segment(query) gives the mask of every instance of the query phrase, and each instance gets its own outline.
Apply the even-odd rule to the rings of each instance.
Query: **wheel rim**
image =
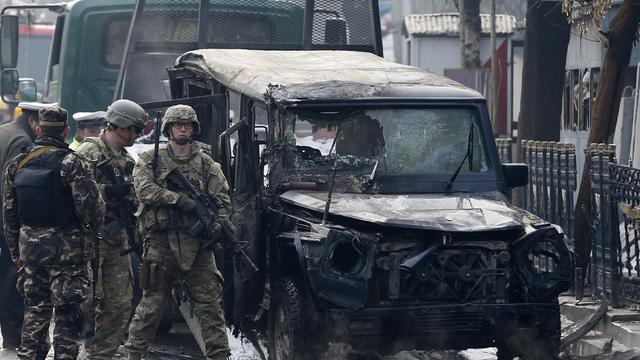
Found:
[[[274,330],[274,338],[276,354],[276,359],[281,360],[286,360],[291,359],[291,339],[290,334],[289,323],[287,319],[287,315],[282,306],[278,306],[276,313],[275,319]]]

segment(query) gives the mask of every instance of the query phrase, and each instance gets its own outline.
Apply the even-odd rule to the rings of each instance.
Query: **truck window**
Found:
[[[286,141],[291,150],[286,165],[297,171],[310,172],[319,171],[325,174],[334,160],[338,160],[338,170],[343,173],[370,173],[375,165],[379,173],[405,175],[454,172],[465,158],[464,166],[459,170],[463,173],[484,173],[490,170],[478,115],[475,111],[470,109],[432,108],[414,109],[390,108],[388,109],[372,109],[338,112],[301,112],[287,118],[287,136]]]
[[[49,67],[46,74],[44,92],[44,101],[55,101],[58,94],[59,73],[60,71],[59,66],[61,50],[65,19],[65,15],[60,15],[56,20],[55,29],[52,41],[50,54],[49,55]]]
[[[122,15],[117,15],[109,18],[105,21],[103,29],[102,53],[101,60],[104,66],[110,68],[119,68],[123,54],[131,18],[130,16]]]

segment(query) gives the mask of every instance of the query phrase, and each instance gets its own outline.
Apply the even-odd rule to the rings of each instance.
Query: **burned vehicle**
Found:
[[[270,359],[314,359],[329,341],[347,342],[354,348],[390,353],[408,349],[498,347],[499,358],[551,359],[557,355],[560,332],[558,295],[570,287],[572,254],[562,229],[510,204],[507,194],[511,188],[527,184],[527,167],[521,164],[500,164],[485,102],[480,94],[450,80],[412,67],[393,63],[369,53],[345,51],[269,51],[226,49],[209,49],[184,53],[169,71],[173,100],[195,106],[204,129],[200,139],[210,143],[230,182],[234,213],[232,219],[247,259],[226,246],[224,258],[225,295],[224,303],[228,321],[236,328],[266,334]]]

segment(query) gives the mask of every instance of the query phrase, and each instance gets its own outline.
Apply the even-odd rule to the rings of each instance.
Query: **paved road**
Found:
[[[181,355],[187,357],[191,357],[200,358],[200,351],[194,339],[185,324],[175,324],[170,333],[166,335],[157,337],[152,347],[152,353],[146,358],[153,360],[161,360],[178,359],[179,357],[163,355],[163,353]],[[492,348],[487,349],[477,349],[460,352],[450,351],[425,352],[419,351],[402,352],[393,356],[385,358],[388,360],[494,360],[496,350]],[[229,332],[229,338],[232,355],[232,360],[259,360],[260,358],[252,345],[245,339],[236,339]],[[325,359],[346,359],[344,349],[340,345],[332,346],[331,352],[323,357]],[[14,351],[0,350],[0,360],[18,360]],[[79,359],[86,359],[86,353],[82,352]],[[47,359],[53,359],[51,352]],[[123,357],[119,356],[117,358],[123,359]]]

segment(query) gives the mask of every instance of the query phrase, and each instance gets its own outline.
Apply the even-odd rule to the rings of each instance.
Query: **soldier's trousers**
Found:
[[[88,284],[88,273],[86,265],[82,265],[70,267],[58,267],[54,268],[26,265],[19,271],[18,288],[23,294],[24,298],[25,311],[21,337],[21,343],[17,354],[20,359],[45,359],[48,349],[48,332],[53,309],[55,309],[53,343],[55,359],[77,359],[79,348],[80,332],[83,320],[83,316],[80,307],[86,296]]]
[[[88,352],[91,359],[111,359],[118,348],[123,342],[126,329],[131,311],[132,285],[131,276],[131,263],[129,255],[121,256],[120,251],[124,248],[120,246],[111,246],[105,241],[100,243],[100,247],[98,263],[98,269],[91,269],[98,272],[96,288],[97,305],[95,309],[95,334],[89,347]]]
[[[171,295],[172,285],[185,279],[185,285],[194,305],[194,312],[201,325],[202,335],[205,345],[207,359],[226,359],[229,354],[228,341],[226,333],[226,326],[222,308],[222,289],[221,278],[218,273],[213,255],[210,251],[201,250],[197,253],[191,271],[182,272],[173,253],[166,248],[166,240],[162,243],[161,239],[151,237],[147,239],[146,247],[151,247],[157,250],[165,247],[164,251],[156,251],[150,256],[146,251],[141,274],[141,285],[143,289],[143,296],[135,311],[133,319],[129,327],[129,335],[126,347],[128,353],[136,356],[145,354],[154,336]]]

